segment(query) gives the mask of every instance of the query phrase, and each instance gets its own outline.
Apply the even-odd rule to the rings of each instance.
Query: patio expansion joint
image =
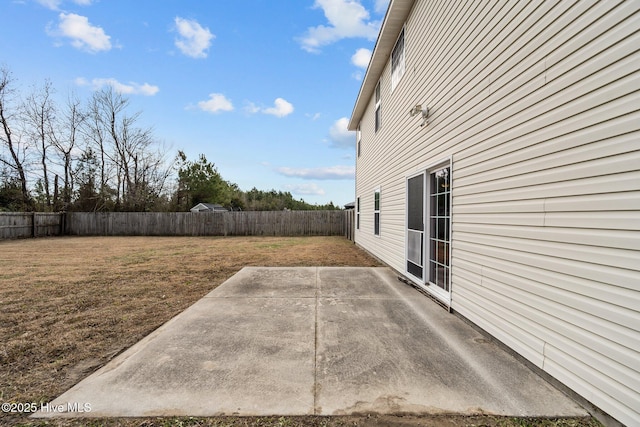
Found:
[[[310,300],[317,299],[317,296],[306,296],[302,295],[292,296],[287,296],[265,295],[260,295],[256,296],[206,296],[202,298],[211,299],[230,299],[228,300],[235,299],[243,300],[264,299],[280,299],[289,300],[306,299]]]
[[[319,276],[320,268],[316,266],[315,283],[315,307],[314,330],[314,373],[313,396],[313,415],[318,415],[317,405],[318,391],[319,393],[318,386],[317,376],[318,372],[317,360],[318,354],[318,317],[319,295]]]

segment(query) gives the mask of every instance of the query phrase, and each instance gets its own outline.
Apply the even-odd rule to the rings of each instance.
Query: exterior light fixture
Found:
[[[429,113],[429,109],[426,107],[424,107],[420,104],[416,104],[409,112],[410,116],[413,117],[419,114],[421,114],[423,120],[420,126],[423,127],[427,125],[427,121]]]

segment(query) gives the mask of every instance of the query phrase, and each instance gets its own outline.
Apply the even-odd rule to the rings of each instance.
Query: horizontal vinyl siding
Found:
[[[640,419],[640,167],[640,1],[449,2],[417,0],[405,26],[406,73],[391,94],[389,65],[382,74],[382,128],[373,133],[373,99],[361,120],[363,151],[357,162],[356,193],[362,199],[361,226],[355,241],[397,270],[405,272],[405,205],[406,177],[438,161],[452,157],[452,308],[484,329],[627,426]],[[373,238],[373,189],[381,187],[381,237]],[[421,117],[409,117],[409,109],[418,103],[431,109],[427,127],[420,127]]]
[[[389,265],[398,270],[403,269],[404,255],[404,183],[398,179],[398,168],[388,166],[389,162],[394,162],[394,145],[390,141],[404,140],[405,136],[400,128],[393,126],[398,119],[399,109],[393,106],[391,94],[391,78],[390,67],[387,66],[381,78],[381,125],[376,133],[375,128],[375,99],[372,98],[360,124],[362,137],[361,154],[357,159],[356,196],[361,198],[361,226],[356,235],[356,242]],[[374,235],[374,191],[380,188],[380,236]],[[398,92],[399,86],[394,89],[394,94]]]
[[[639,272],[640,221],[638,192],[640,188],[639,99],[640,82],[637,26],[637,1],[620,4],[577,4],[574,9],[591,7],[581,15],[581,20],[592,24],[584,30],[570,23],[549,41],[555,50],[537,59],[535,50],[521,59],[527,66],[523,68],[506,62],[493,72],[489,96],[468,112],[468,129],[459,129],[463,141],[454,155],[455,172],[453,189],[454,275],[463,278],[453,284],[453,307],[506,342],[525,333],[535,336],[514,349],[606,411],[628,425],[640,416],[640,375],[637,361],[640,357]],[[487,324],[484,307],[501,312],[498,324]],[[607,9],[606,16],[596,16]]]

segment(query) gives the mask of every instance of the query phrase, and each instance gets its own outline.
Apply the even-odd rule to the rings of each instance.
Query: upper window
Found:
[[[391,57],[391,90],[393,91],[396,86],[401,79],[405,71],[405,60],[404,37],[404,28],[403,28],[393,49]]]
[[[356,131],[357,149],[357,157],[360,157],[361,151],[361,129],[359,124]]]
[[[379,129],[381,125],[381,101],[380,86],[380,82],[379,80],[375,90],[375,131],[377,132]]]

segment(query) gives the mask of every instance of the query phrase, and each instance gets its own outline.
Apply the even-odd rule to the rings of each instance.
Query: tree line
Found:
[[[0,211],[185,211],[202,202],[219,204],[231,210],[280,210],[339,209],[331,203],[324,205],[314,205],[293,198],[289,192],[257,190],[243,191],[235,184],[223,179],[214,164],[201,154],[197,160],[190,161],[182,150],[173,158],[168,158],[166,150],[150,128],[139,125],[140,113],[129,113],[129,100],[110,86],[97,91],[84,103],[73,93],[61,105],[54,100],[55,91],[50,81],[32,88],[26,96],[20,94],[10,71],[3,66],[0,70]]]
[[[264,191],[253,188],[249,191],[243,191],[234,183],[224,180],[213,163],[209,162],[202,153],[196,161],[189,161],[183,151],[179,151],[176,159],[178,172],[177,183],[173,198],[174,210],[179,211],[185,211],[199,203],[214,203],[219,204],[230,210],[327,210],[340,209],[331,202],[324,205],[313,205],[301,200],[294,199],[291,193],[273,190]]]

